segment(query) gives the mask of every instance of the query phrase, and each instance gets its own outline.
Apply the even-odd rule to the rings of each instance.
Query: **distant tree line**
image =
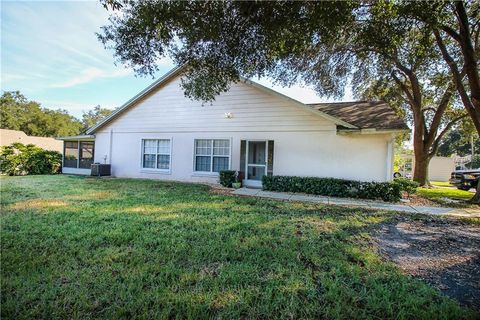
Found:
[[[77,135],[83,133],[89,128],[104,117],[110,114],[112,110],[98,106],[98,105],[92,110],[83,113],[82,118],[78,119],[69,114],[67,110],[61,109],[53,110],[42,107],[39,102],[29,100],[22,94],[18,91],[12,91],[8,92],[4,92],[0,98],[0,127],[4,129],[19,130],[24,132],[28,135],[35,136],[55,137],[64,136]]]

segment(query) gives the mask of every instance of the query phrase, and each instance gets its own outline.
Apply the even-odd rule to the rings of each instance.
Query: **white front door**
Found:
[[[246,146],[246,161],[245,176],[244,185],[248,187],[262,187],[262,177],[267,174],[268,145],[268,141],[263,140],[259,141],[247,141]]]

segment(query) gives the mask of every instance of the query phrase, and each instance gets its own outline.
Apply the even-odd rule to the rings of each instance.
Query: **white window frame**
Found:
[[[146,172],[167,173],[171,173],[172,167],[172,140],[174,139],[168,138],[163,138],[154,137],[150,138],[142,138],[141,141],[141,154],[140,167],[142,172]],[[148,140],[153,140],[157,141],[156,153],[155,154],[155,168],[148,168],[144,167],[145,143]],[[169,162],[168,169],[161,169],[157,168],[158,164],[158,155],[169,155]],[[158,150],[158,141],[160,140],[164,140],[169,141],[169,153],[159,153]]]
[[[232,140],[231,138],[195,138],[193,145],[193,170],[194,174],[207,175],[219,175],[219,172],[213,172],[213,157],[219,157],[228,158],[228,168],[224,170],[231,170]],[[213,140],[224,140],[228,141],[229,145],[229,150],[228,155],[213,155]],[[201,156],[210,157],[211,161],[210,162],[210,171],[196,171],[196,164],[197,156]],[[210,140],[210,147],[211,151],[209,155],[205,155],[199,154],[197,155],[196,145],[198,140]]]

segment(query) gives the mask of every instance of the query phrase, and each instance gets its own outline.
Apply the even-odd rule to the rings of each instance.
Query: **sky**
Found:
[[[167,57],[159,62],[159,70],[155,77],[137,77],[133,71],[120,64],[116,65],[113,52],[104,48],[95,35],[99,31],[101,26],[107,24],[108,13],[98,1],[1,1],[0,11],[1,29],[1,44],[0,87],[2,91],[19,91],[29,99],[39,102],[44,107],[54,109],[66,109],[71,114],[77,117],[98,105],[112,109],[119,107],[158,78],[175,66]],[[284,88],[275,85],[267,78],[255,80],[264,85],[305,103],[330,101],[317,95],[313,90],[298,86]],[[348,89],[343,100],[352,100],[351,93]]]

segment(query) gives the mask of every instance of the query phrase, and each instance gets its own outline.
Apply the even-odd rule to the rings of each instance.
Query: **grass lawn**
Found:
[[[457,189],[442,187],[424,188],[420,187],[417,191],[419,195],[432,200],[438,200],[445,197],[449,198],[456,199],[468,200],[472,198],[474,194],[470,192]]]
[[[393,215],[365,210],[210,194],[207,186],[142,180],[118,179],[97,179],[69,176],[1,177],[1,319],[44,318],[192,318],[211,318],[234,319],[238,318],[407,319],[446,319],[473,318],[477,316],[420,281],[402,274],[396,267],[380,258],[370,237],[375,227],[392,219]]]
[[[474,194],[468,191],[461,190],[454,188],[446,182],[431,182],[432,186],[431,188],[427,188],[419,187],[417,190],[418,195],[438,203],[443,204],[449,204],[442,198],[448,198],[456,200],[468,200],[472,198]]]
[[[430,181],[430,184],[434,185],[432,186],[445,187],[454,187],[447,181]]]

